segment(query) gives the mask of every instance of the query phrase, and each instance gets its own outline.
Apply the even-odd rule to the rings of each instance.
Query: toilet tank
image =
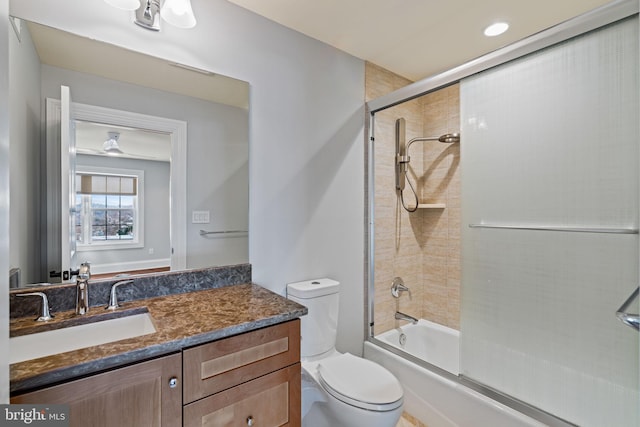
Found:
[[[339,299],[339,282],[326,278],[287,284],[287,298],[306,306],[308,310],[308,315],[301,317],[301,358],[307,358],[323,354],[335,348],[337,330]]]

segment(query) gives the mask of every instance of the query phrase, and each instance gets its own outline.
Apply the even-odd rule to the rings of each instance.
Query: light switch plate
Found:
[[[210,211],[192,211],[192,223],[195,224],[205,224],[210,223]]]

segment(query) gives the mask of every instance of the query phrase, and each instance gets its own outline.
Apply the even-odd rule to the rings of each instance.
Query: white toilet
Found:
[[[339,300],[339,282],[327,278],[287,284],[287,297],[307,307],[308,315],[301,318],[302,397],[302,427],[395,427],[402,413],[403,399],[403,390],[397,379],[387,370],[374,362],[347,353],[341,354],[335,350]]]

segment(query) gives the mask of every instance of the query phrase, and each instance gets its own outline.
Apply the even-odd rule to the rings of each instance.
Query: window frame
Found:
[[[77,165],[75,175],[86,174],[136,177],[137,181],[137,200],[134,204],[135,218],[135,222],[137,230],[136,238],[129,240],[90,240],[87,242],[76,242],[76,250],[80,252],[100,250],[116,250],[144,248],[144,230],[145,226],[144,217],[144,170],[90,166],[83,166]],[[81,217],[91,218],[91,210],[90,203],[82,203],[81,208]],[[88,233],[84,232],[85,236],[91,237],[90,230]],[[88,199],[91,196],[87,195]]]

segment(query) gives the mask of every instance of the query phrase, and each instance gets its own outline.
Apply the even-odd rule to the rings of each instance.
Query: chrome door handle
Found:
[[[631,305],[632,302],[637,298],[640,293],[640,285],[621,306],[616,312],[616,316],[625,324],[637,330],[640,330],[640,315],[636,314],[631,314],[626,312]]]

